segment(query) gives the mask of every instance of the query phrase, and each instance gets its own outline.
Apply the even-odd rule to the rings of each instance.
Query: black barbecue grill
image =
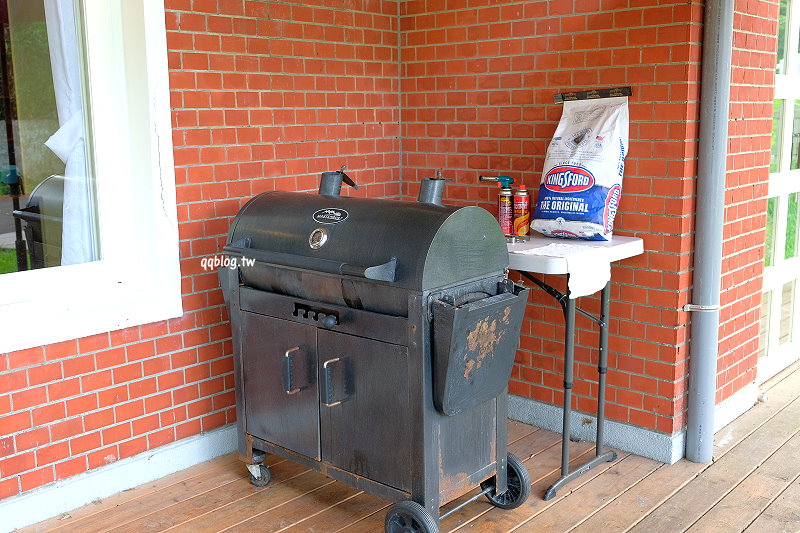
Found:
[[[343,172],[325,172],[318,195],[275,191],[256,196],[235,216],[225,252],[239,267],[219,271],[233,330],[240,457],[247,463],[253,484],[261,486],[269,481],[269,470],[261,464],[267,452],[300,462],[333,478],[396,502],[386,515],[386,532],[438,532],[439,507],[481,485],[482,490],[471,501],[485,494],[498,507],[513,508],[523,503],[530,493],[530,477],[523,464],[506,451],[507,382],[511,373],[528,290],[506,279],[508,256],[504,237],[496,220],[483,208],[443,206],[440,202],[443,179],[423,180],[419,202],[338,196],[342,181],[355,186]]]

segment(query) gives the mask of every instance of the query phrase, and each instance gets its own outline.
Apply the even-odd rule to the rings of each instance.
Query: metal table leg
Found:
[[[608,362],[608,322],[610,295],[610,282],[605,285],[601,292],[601,315],[596,318],[581,310],[577,310],[594,322],[599,326],[600,337],[599,341],[597,430],[596,437],[596,457],[571,472],[569,470],[569,459],[571,403],[574,374],[574,347],[576,300],[564,295],[525,272],[521,274],[533,281],[559,301],[564,311],[565,323],[564,403],[563,410],[561,477],[546,490],[544,500],[551,500],[561,487],[600,464],[616,460],[617,456],[614,451],[603,452],[604,444],[605,404]]]
[[[600,336],[598,370],[599,375],[598,384],[597,432],[596,437],[596,457],[609,456],[608,461],[612,461],[617,458],[616,453],[612,451],[607,452],[603,454],[602,449],[605,443],[604,438],[605,410],[607,376],[608,364],[608,320],[610,301],[610,283],[609,281],[601,291],[601,312],[599,325],[600,329]]]

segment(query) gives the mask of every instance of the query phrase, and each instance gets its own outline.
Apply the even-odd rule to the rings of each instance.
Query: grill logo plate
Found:
[[[316,222],[323,224],[336,224],[348,219],[349,214],[346,210],[337,208],[325,208],[315,212],[312,217]]]

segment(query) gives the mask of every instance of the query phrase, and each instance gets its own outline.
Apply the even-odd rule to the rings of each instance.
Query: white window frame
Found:
[[[98,204],[100,260],[84,264],[40,269],[0,275],[0,353],[58,342],[181,316],[182,312],[175,182],[170,111],[164,0],[82,0],[91,110],[89,114]]]
[[[781,148],[777,171],[769,174],[767,198],[778,198],[774,217],[773,264],[764,268],[762,295],[772,292],[766,356],[761,358],[758,363],[757,382],[762,383],[800,358],[800,290],[800,255],[786,260],[785,253],[789,197],[792,193],[800,191],[800,169],[791,170],[791,154],[795,99],[800,101],[800,54],[797,47],[800,42],[800,0],[792,0],[788,6],[785,51],[785,74],[776,74],[774,99],[784,101],[781,123]],[[783,286],[796,279],[792,331],[792,340],[781,345],[779,341]]]

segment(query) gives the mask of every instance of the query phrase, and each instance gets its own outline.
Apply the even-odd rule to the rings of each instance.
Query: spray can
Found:
[[[524,184],[521,184],[519,188],[513,197],[513,234],[519,236],[528,235],[530,227],[530,196]]]
[[[514,180],[508,176],[502,176],[492,177],[480,176],[479,181],[487,181],[498,182],[501,186],[498,198],[498,212],[497,219],[505,236],[513,234],[513,221],[514,217],[513,204],[513,195],[510,186]]]
[[[514,211],[513,206],[513,199],[512,188],[501,186],[499,194],[498,205],[498,222],[499,222],[504,235],[511,235],[513,228],[513,215]]]

